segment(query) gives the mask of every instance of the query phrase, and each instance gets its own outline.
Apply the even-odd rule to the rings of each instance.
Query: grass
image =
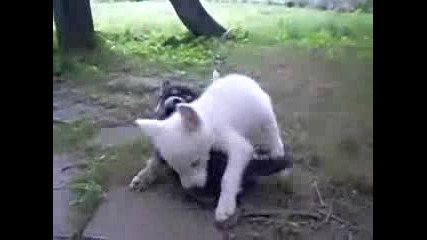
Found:
[[[85,149],[89,164],[86,170],[72,181],[71,188],[73,195],[71,216],[71,222],[74,229],[81,229],[88,221],[105,196],[108,189],[113,185],[119,184],[124,185],[129,183],[134,174],[143,167],[144,160],[148,157],[150,149],[148,144],[143,141],[137,141],[133,143],[105,149],[93,147]]]
[[[53,153],[63,152],[67,152],[76,151],[84,147],[87,140],[89,140],[96,132],[96,130],[91,122],[86,120],[83,120],[68,124],[53,124]]]

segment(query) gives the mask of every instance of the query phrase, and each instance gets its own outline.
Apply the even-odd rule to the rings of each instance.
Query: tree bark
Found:
[[[169,0],[178,16],[182,22],[190,32],[196,36],[219,37],[223,35],[227,30],[223,27],[212,18],[204,8],[200,2],[200,0]]]
[[[95,37],[94,28],[90,4],[90,0],[53,0],[53,5],[54,17],[59,48],[66,53],[74,50],[91,50],[95,45]]]

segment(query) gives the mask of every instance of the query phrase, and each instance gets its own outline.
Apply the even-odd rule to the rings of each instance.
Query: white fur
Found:
[[[143,189],[142,190],[146,188],[156,180],[159,174],[159,172],[162,168],[161,167],[160,161],[158,161],[155,157],[151,157],[153,158],[148,159],[145,168],[141,169],[133,178],[129,186],[131,190],[141,189]]]
[[[212,81],[214,81],[220,78],[220,73],[216,70],[218,69],[214,69],[212,75]]]
[[[184,188],[201,187],[205,185],[207,176],[206,169],[210,149],[215,148],[228,153],[228,163],[222,179],[220,196],[215,215],[217,221],[224,221],[234,214],[236,207],[236,197],[239,192],[240,181],[244,170],[253,153],[252,138],[255,132],[262,132],[262,144],[269,149],[271,157],[284,156],[284,150],[275,116],[270,98],[253,79],[240,74],[230,74],[212,82],[198,99],[191,103],[181,103],[177,105],[177,111],[169,118],[162,121],[158,120],[142,119],[135,120],[143,132],[148,137],[171,167],[180,175],[181,182]],[[144,179],[144,174],[139,174],[138,180]],[[149,163],[146,168],[152,168],[153,163]]]

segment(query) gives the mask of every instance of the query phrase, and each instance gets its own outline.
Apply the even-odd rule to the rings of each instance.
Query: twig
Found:
[[[319,201],[320,204],[323,208],[325,205],[325,204],[322,197],[318,187],[317,180],[315,180],[312,185],[313,185],[314,188],[317,194]]]
[[[70,169],[75,168],[80,168],[78,169],[86,168],[88,165],[88,163],[77,163],[75,164],[71,164],[66,166],[61,169],[61,172],[64,172]]]
[[[314,229],[319,229],[324,225],[328,223],[332,215],[332,206],[330,206],[328,211],[324,219],[318,224],[314,226]]]
[[[62,234],[54,234],[53,237],[54,240],[67,240],[71,239],[71,236],[70,235]]]
[[[103,236],[84,236],[83,235],[82,240],[108,240],[108,238]]]
[[[299,226],[300,225],[296,222],[290,221],[286,221],[286,224],[294,228],[298,228]],[[301,222],[300,223],[301,225]]]
[[[373,231],[372,228],[362,227],[363,226],[350,225],[352,226],[348,226],[347,229],[348,230],[353,232],[364,231],[372,232]]]
[[[351,223],[333,214],[331,214],[330,218],[342,224],[347,225],[352,225]],[[323,215],[327,215],[327,213],[320,209],[316,209],[317,212]]]
[[[266,218],[283,215],[286,218],[298,217],[302,217],[309,218],[317,220],[321,219],[321,215],[312,212],[301,210],[295,210],[291,211],[269,211],[251,212],[243,213],[240,217],[244,218],[265,217]]]
[[[56,124],[54,123],[59,124],[70,124],[66,121],[65,121],[58,119],[53,118],[53,124]]]
[[[352,234],[352,232],[350,231],[348,231],[348,236],[347,240],[352,240],[353,239]]]

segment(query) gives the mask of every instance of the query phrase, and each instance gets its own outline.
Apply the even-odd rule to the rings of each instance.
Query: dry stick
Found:
[[[68,124],[68,122],[58,119],[53,118],[53,123],[56,124],[54,123],[59,124]]]
[[[321,215],[312,212],[301,210],[295,210],[291,211],[267,211],[251,212],[243,213],[240,217],[244,218],[265,217],[266,218],[283,215],[286,218],[294,217],[297,216],[309,218],[317,220],[321,219]]]
[[[326,216],[324,220],[326,220],[327,218],[327,221],[321,223],[322,225],[326,223],[330,220],[329,219],[332,219],[340,223],[348,226],[352,226],[352,224],[350,222],[343,219],[337,216],[332,213],[332,205],[327,213],[320,209],[316,209],[317,212],[321,214]],[[316,179],[313,183],[313,187],[314,187],[320,202],[321,207],[322,207],[326,206],[325,202],[324,202],[319,189],[318,186],[317,181]],[[320,226],[318,226],[318,227],[322,226],[319,224]]]
[[[291,221],[287,221],[286,224],[294,228],[298,228],[299,226],[300,225],[296,222]],[[298,223],[302,224],[304,223],[300,222]]]
[[[53,237],[54,240],[67,240],[71,239],[71,236],[70,235],[58,234],[54,234]]]
[[[325,205],[325,204],[322,197],[318,187],[317,180],[315,180],[312,185],[313,185],[314,188],[317,194],[319,201],[320,204],[323,208]]]
[[[348,236],[347,240],[352,240],[353,239],[352,234],[352,232],[350,231],[348,231]]]
[[[351,225],[352,226],[348,226],[347,229],[348,230],[353,232],[356,231],[367,231],[371,232],[373,231],[372,228],[363,227],[359,226]]]
[[[83,236],[82,239],[85,240],[108,240],[108,238],[103,236]]]
[[[320,223],[315,226],[314,225],[314,229],[319,229],[324,225],[328,223],[332,215],[332,206],[330,206],[328,211],[325,217]]]
[[[66,166],[61,169],[61,172],[64,172],[70,169],[75,168],[82,169],[87,167],[88,165],[88,163],[74,163],[76,164],[71,164]]]
[[[347,225],[352,225],[351,223],[333,214],[331,214],[330,218],[342,224]],[[327,213],[319,209],[316,209],[317,212],[323,215],[327,215]]]

